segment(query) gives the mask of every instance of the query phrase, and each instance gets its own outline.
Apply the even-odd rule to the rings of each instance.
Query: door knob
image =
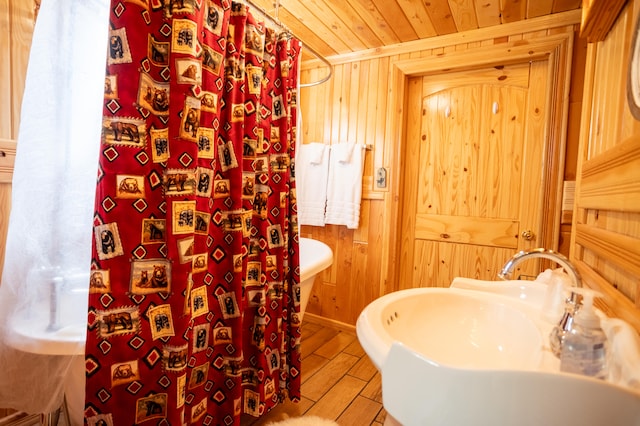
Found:
[[[527,241],[530,241],[534,239],[534,235],[532,231],[530,230],[524,230],[521,234],[522,238]]]

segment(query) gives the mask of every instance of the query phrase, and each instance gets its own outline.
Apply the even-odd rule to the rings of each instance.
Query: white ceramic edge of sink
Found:
[[[540,363],[535,371],[558,371],[558,361],[551,353],[546,343],[545,338],[551,330],[552,324],[546,323],[536,315],[537,311],[531,304],[514,297],[506,295],[465,288],[454,288],[423,287],[396,291],[383,296],[370,303],[359,315],[356,325],[356,332],[360,343],[376,368],[381,371],[394,340],[387,335],[377,335],[373,330],[384,325],[373,324],[372,321],[382,321],[382,310],[390,303],[397,299],[406,297],[412,293],[420,294],[427,290],[441,293],[451,292],[488,301],[497,302],[525,311],[540,334],[542,347]],[[441,364],[444,368],[463,369],[459,367]],[[441,365],[436,362],[430,361],[433,365]]]

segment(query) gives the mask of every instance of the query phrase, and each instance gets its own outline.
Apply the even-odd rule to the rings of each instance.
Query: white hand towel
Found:
[[[325,226],[324,216],[326,203],[330,148],[322,143],[310,143],[300,145],[297,152],[296,165],[296,185],[298,216],[298,222],[302,225]]]
[[[632,327],[629,323],[617,318],[610,318],[600,314],[601,322],[601,326],[608,340],[609,364],[609,381],[624,386],[640,391],[640,336]]]
[[[329,149],[325,144],[321,143],[312,143],[305,145],[305,152],[306,150],[305,156],[307,157],[310,164],[322,164],[325,151]]]
[[[339,158],[337,158],[339,162],[344,163],[350,163],[352,154],[356,145],[355,143],[343,142],[339,144],[333,146],[337,146],[335,154]]]
[[[360,209],[362,190],[362,177],[364,162],[363,145],[349,142],[331,145],[331,151],[327,192],[327,204],[325,218],[325,223],[330,224],[345,225],[350,229],[357,229],[359,225]]]

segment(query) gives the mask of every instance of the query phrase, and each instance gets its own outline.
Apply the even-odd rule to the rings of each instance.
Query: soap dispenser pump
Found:
[[[592,290],[580,288],[573,288],[572,291],[581,294],[583,298],[582,306],[575,315],[572,329],[566,334],[560,357],[560,370],[565,372],[574,373],[601,379],[605,379],[607,375],[607,345],[606,336],[601,327],[600,320],[593,307],[593,299],[601,294]]]

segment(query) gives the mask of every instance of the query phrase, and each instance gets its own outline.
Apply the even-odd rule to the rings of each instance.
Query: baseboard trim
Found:
[[[318,325],[327,326],[355,334],[356,330],[355,326],[335,320],[326,318],[318,315],[307,312],[304,312],[303,323],[307,321]]]

